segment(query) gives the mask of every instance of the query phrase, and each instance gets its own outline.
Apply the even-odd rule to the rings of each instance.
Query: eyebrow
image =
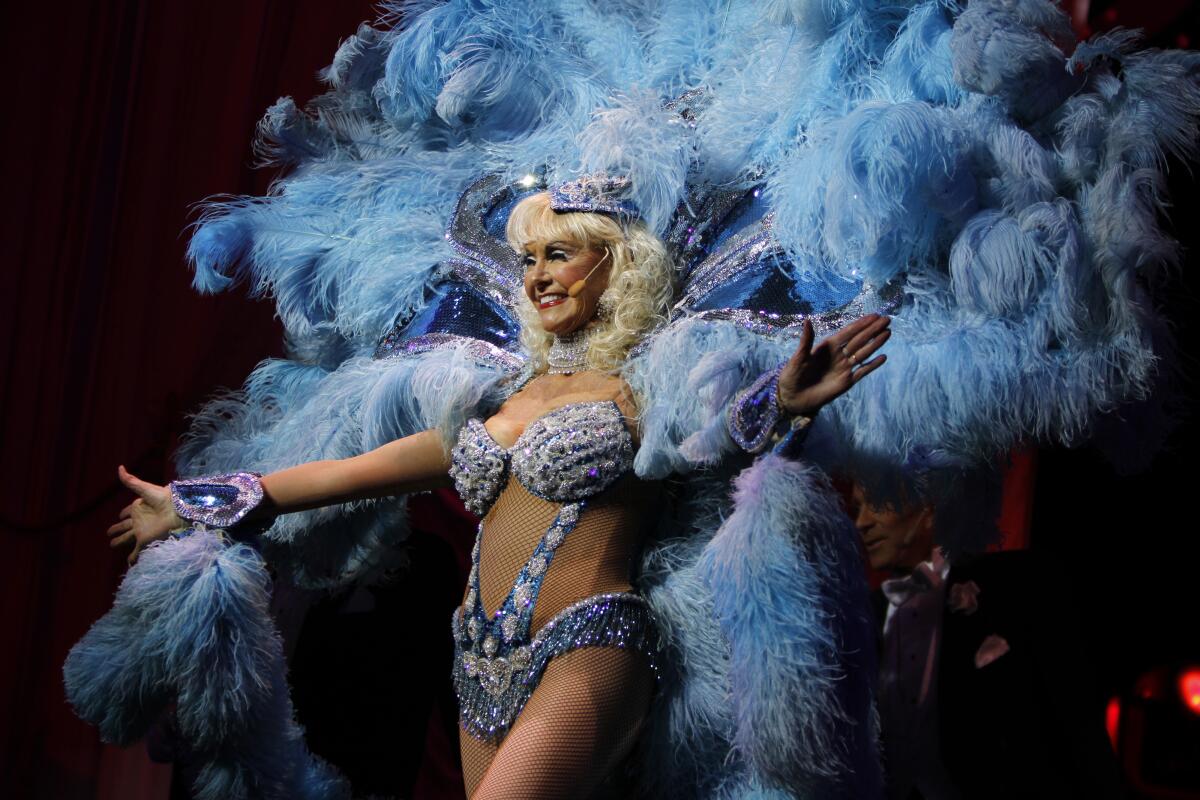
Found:
[[[557,240],[555,241],[549,242],[544,246],[548,249],[550,248],[563,249],[578,249],[579,245]],[[531,243],[526,243],[523,248],[527,254],[531,252]]]

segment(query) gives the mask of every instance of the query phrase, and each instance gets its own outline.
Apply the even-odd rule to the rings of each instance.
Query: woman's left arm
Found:
[[[805,321],[798,347],[789,360],[763,375],[748,388],[737,395],[729,408],[728,425],[731,435],[741,448],[752,453],[763,452],[782,432],[783,422],[790,422],[789,443],[793,444],[802,438],[804,428],[824,405],[849,390],[852,386],[886,361],[886,355],[874,355],[890,336],[890,317],[872,314],[862,317],[837,331],[814,346],[814,332],[810,321]],[[785,449],[794,449],[788,444]]]
[[[826,404],[847,391],[855,384],[887,361],[884,354],[871,358],[890,336],[890,317],[870,313],[838,330],[813,347],[814,333],[811,321],[805,320],[798,348],[784,365],[778,377],[777,399],[781,410],[790,415],[812,417]]]

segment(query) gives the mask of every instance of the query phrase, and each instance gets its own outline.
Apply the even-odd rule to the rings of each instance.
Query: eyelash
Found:
[[[571,259],[572,255],[566,251],[558,249],[550,250],[550,260],[556,260],[567,261]],[[527,268],[531,266],[535,263],[535,259],[532,254],[527,253],[523,260],[523,265]]]

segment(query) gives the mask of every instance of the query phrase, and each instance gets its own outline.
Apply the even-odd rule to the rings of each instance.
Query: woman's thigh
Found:
[[[616,768],[633,747],[654,690],[654,675],[645,657],[636,652],[606,646],[576,649],[550,661],[540,682],[511,731],[488,764],[481,765],[490,745],[475,741],[463,741],[464,776],[468,793],[475,800],[507,798],[585,798]]]
[[[467,795],[471,797],[486,772],[497,752],[498,746],[489,742],[479,740],[460,727],[460,750],[464,783]]]

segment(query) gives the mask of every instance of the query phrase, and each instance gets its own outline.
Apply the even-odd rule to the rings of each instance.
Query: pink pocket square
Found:
[[[974,657],[974,662],[977,669],[985,667],[998,659],[1010,650],[1009,644],[1003,637],[993,634],[986,637]]]

